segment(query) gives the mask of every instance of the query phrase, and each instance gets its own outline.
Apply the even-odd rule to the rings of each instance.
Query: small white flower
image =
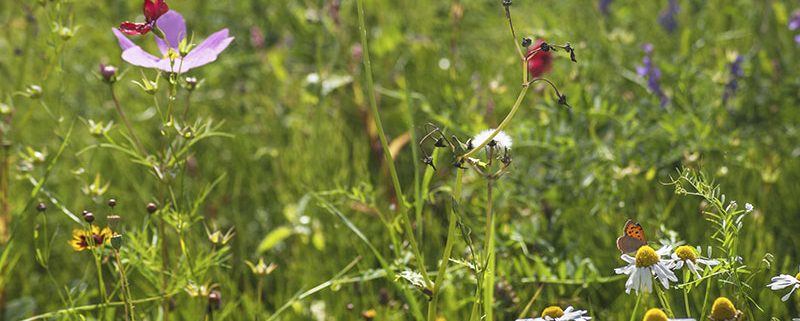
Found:
[[[542,313],[543,316],[538,318],[520,319],[515,320],[518,321],[588,321],[592,318],[588,316],[586,310],[575,310],[572,306],[568,306],[567,308],[563,310],[559,307],[555,306],[552,306],[545,309]]]
[[[793,292],[799,288],[800,288],[800,272],[795,276],[788,275],[786,274],[782,274],[771,279],[772,283],[771,283],[766,286],[775,291],[784,289],[788,287],[791,287],[790,291],[786,295],[781,298],[782,301],[787,301]]]
[[[685,266],[694,274],[699,278],[701,277],[698,269],[701,264],[707,267],[710,266],[719,265],[718,261],[701,257],[697,253],[700,251],[686,245],[677,247],[675,251],[671,256],[674,263],[672,267],[673,270],[677,270],[682,268]]]
[[[746,203],[745,206],[746,213],[749,213],[753,211],[754,207],[752,204],[748,203]]]
[[[487,143],[487,149],[493,147],[496,152],[502,152],[507,149],[511,149],[512,144],[512,140],[509,135],[502,131],[500,131],[491,141]],[[494,129],[488,129],[483,131],[482,131],[473,137],[471,141],[472,148],[479,146],[488,139],[490,135],[494,132]]]
[[[659,281],[665,289],[669,289],[669,281],[677,282],[678,280],[674,273],[670,270],[674,263],[671,259],[663,259],[662,257],[670,254],[671,250],[671,246],[665,246],[656,251],[649,246],[645,245],[638,249],[635,258],[625,253],[620,258],[629,264],[620,268],[615,269],[615,273],[628,275],[629,277],[625,284],[628,295],[633,289],[639,295],[639,291],[646,292],[652,292],[653,276]]]

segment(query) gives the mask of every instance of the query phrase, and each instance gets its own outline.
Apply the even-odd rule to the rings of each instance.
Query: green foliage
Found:
[[[771,276],[796,274],[800,264],[798,163],[800,66],[794,32],[786,28],[798,3],[680,0],[676,29],[670,34],[656,22],[667,2],[612,1],[607,16],[589,1],[516,1],[509,7],[517,37],[545,38],[550,44],[572,43],[578,63],[572,63],[562,49],[554,53],[553,70],[545,75],[557,89],[539,81],[525,88],[515,39],[511,36],[502,1],[363,1],[363,40],[356,1],[169,1],[170,7],[182,13],[195,40],[227,26],[236,40],[214,63],[178,76],[135,67],[123,61],[111,28],[140,14],[141,1],[107,2],[45,0],[0,2],[0,137],[0,319],[122,320],[357,320],[373,308],[379,320],[475,320],[492,310],[494,321],[536,316],[550,304],[587,309],[594,320],[638,320],[649,307],[667,308],[675,317],[707,318],[714,297],[729,296],[749,321],[800,317],[800,294],[781,302],[784,293],[767,289]],[[696,277],[682,273],[671,289],[640,297],[625,294],[625,278],[613,272],[624,264],[614,243],[628,217],[641,223],[651,244],[685,244],[701,247],[700,255],[720,261]],[[503,130],[514,140],[510,165],[480,149],[468,160],[467,139],[486,128],[496,128],[514,110]],[[116,243],[77,252],[70,247],[71,230],[91,230],[81,213],[93,211],[95,226],[115,225]],[[671,101],[664,108],[636,69],[643,64],[645,42],[654,44],[653,62],[661,71],[660,85]],[[734,56],[743,56],[737,91],[724,101]],[[120,68],[112,82],[98,73],[100,62]],[[153,53],[157,48],[149,35],[133,41]],[[447,142],[445,148],[433,147],[437,137]],[[557,104],[562,93],[572,108]]]

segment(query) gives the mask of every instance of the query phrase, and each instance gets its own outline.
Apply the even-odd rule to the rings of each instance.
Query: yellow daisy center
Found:
[[[563,316],[564,312],[560,307],[556,306],[551,306],[546,308],[545,308],[542,313],[542,317],[548,316],[553,318],[557,318]]]
[[[640,247],[637,251],[635,258],[635,262],[637,267],[649,267],[654,265],[659,262],[659,257],[654,249],[649,246],[645,245],[645,246]]]
[[[684,245],[685,246],[680,246],[677,248],[675,252],[678,257],[682,260],[686,261],[687,260],[694,262],[697,260],[697,254],[694,248]]]
[[[800,273],[799,273],[794,277],[799,280],[800,280]]]
[[[717,321],[722,321],[732,319],[736,317],[737,311],[732,302],[728,298],[724,297],[718,297],[714,302],[712,306],[711,315],[711,319]]]
[[[645,315],[643,319],[643,321],[666,321],[668,320],[666,314],[661,310],[657,308],[653,308],[649,310],[648,310]]]

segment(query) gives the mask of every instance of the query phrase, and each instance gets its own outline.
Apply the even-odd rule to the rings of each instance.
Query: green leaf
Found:
[[[282,226],[277,228],[269,233],[261,242],[258,248],[258,252],[261,253],[265,252],[273,248],[276,244],[289,237],[294,233],[291,228],[286,226]]]

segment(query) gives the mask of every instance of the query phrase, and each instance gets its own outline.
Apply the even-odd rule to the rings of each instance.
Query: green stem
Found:
[[[691,313],[689,305],[689,298],[688,296],[689,288],[690,287],[686,286],[683,289],[683,295],[686,314],[686,318],[691,318]],[[689,280],[689,279],[691,275],[687,268],[684,272],[684,280]]]
[[[144,148],[139,139],[136,135],[128,119],[123,110],[114,90],[113,84],[108,86],[111,93],[111,97],[114,103],[114,105],[121,119],[135,143],[135,147],[140,154],[144,152]]]
[[[493,140],[495,136],[507,126],[513,118],[519,109],[524,98],[529,88],[529,84],[525,84],[519,94],[516,101],[511,110],[504,119],[497,127],[489,136],[488,138],[479,145],[460,157],[460,159],[464,159],[472,156],[476,153],[484,148],[489,142]]]
[[[493,321],[494,286],[495,276],[495,217],[493,214],[493,178],[488,178],[487,187],[487,202],[486,217],[487,221],[486,232],[486,249],[485,249],[487,264],[484,273],[483,281],[484,311],[485,316],[484,320]]]
[[[36,320],[49,319],[59,315],[65,314],[69,314],[78,312],[83,311],[90,311],[110,307],[119,306],[123,306],[127,303],[123,302],[110,302],[106,303],[102,303],[98,304],[81,306],[77,307],[59,310],[46,313],[35,316],[22,320],[23,321],[32,321]],[[131,304],[137,304],[160,300],[166,298],[166,295],[165,295],[130,301]]]
[[[414,255],[419,267],[418,267],[428,288],[432,288],[432,283],[427,273],[423,257],[419,250],[409,216],[405,207],[406,205],[396,168],[390,150],[389,146],[378,110],[368,44],[363,0],[356,0],[357,5],[359,29],[361,43],[363,50],[363,57],[370,105],[371,115],[375,123],[380,140],[386,164],[389,169],[397,204],[397,211],[402,215],[403,225]]]
[[[428,312],[428,321],[435,321],[437,317],[436,311],[440,295],[440,291],[446,276],[446,271],[452,251],[454,241],[457,236],[456,224],[457,220],[456,210],[453,205],[454,203],[458,204],[462,187],[463,170],[457,170],[456,182],[454,192],[451,199],[447,200],[445,205],[449,220],[446,244],[440,263],[439,269],[437,273],[433,290],[433,295],[432,299],[429,303]]]
[[[120,251],[114,250],[114,255],[120,272],[121,284],[123,291],[121,294],[124,303],[126,303],[125,306],[126,320],[135,321],[135,317],[134,306],[131,302],[132,298],[129,285],[128,280],[126,276],[125,269],[122,263],[119,252]]]
[[[633,310],[631,313],[630,321],[635,321],[642,296],[638,294],[637,295],[637,299]]]
[[[701,321],[705,320],[706,316],[706,313],[705,313],[707,306],[710,290],[711,285],[711,281],[707,279],[705,293],[704,295],[703,306],[701,311],[700,320]]]
[[[659,287],[659,284],[654,284],[658,298],[668,317],[674,317],[674,314],[666,294],[665,290]]]

